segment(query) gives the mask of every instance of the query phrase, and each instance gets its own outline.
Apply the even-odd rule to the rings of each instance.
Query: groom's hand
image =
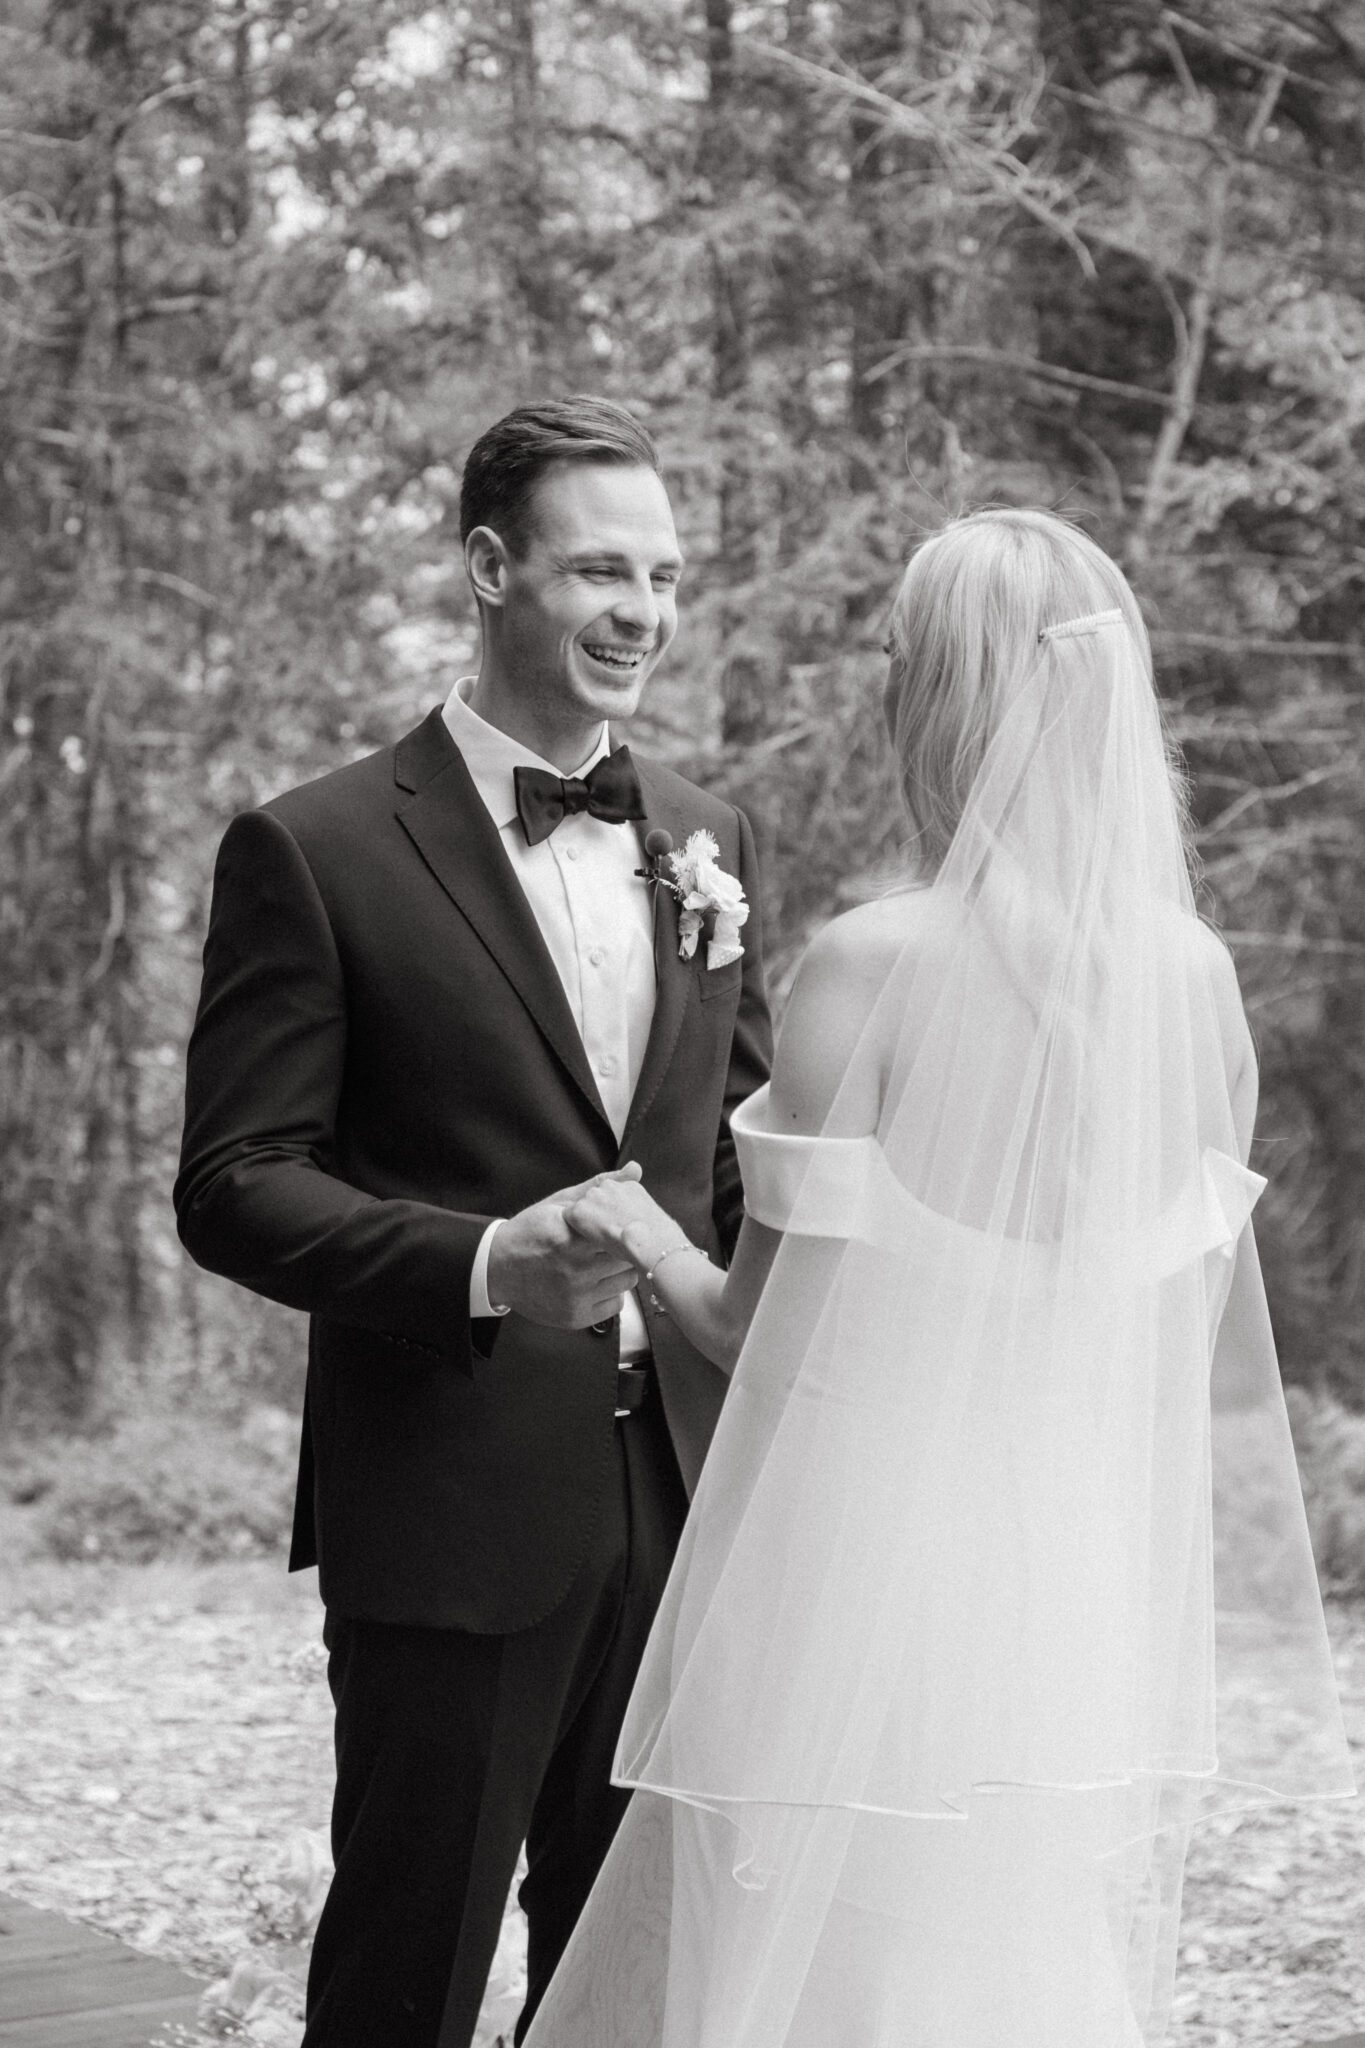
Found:
[[[619,1249],[593,1242],[575,1233],[564,1219],[566,1207],[602,1180],[640,1178],[640,1167],[633,1163],[558,1192],[502,1221],[491,1242],[487,1275],[489,1299],[532,1321],[558,1328],[581,1329],[610,1319],[620,1312],[624,1293],[636,1284],[635,1269]]]

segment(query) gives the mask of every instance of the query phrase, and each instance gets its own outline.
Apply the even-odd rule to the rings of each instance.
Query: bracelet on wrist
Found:
[[[669,1312],[654,1286],[654,1275],[667,1259],[684,1250],[695,1252],[706,1258],[705,1252],[686,1237],[665,1248],[656,1256],[643,1274],[644,1283],[648,1286],[651,1306],[661,1316],[668,1316]]]

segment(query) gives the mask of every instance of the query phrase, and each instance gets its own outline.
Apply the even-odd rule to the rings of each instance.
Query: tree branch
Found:
[[[1287,782],[1274,786],[1253,786],[1246,789],[1201,831],[1201,838],[1212,838],[1230,829],[1237,820],[1257,805],[1287,802],[1308,790],[1346,774],[1354,774],[1354,763],[1334,762],[1325,766],[1306,771]]]
[[[1182,325],[1178,327],[1169,406],[1154,443],[1146,484],[1128,547],[1129,566],[1138,570],[1143,565],[1152,535],[1168,504],[1173,472],[1193,416],[1206,357],[1227,247],[1228,216],[1237,167],[1225,159],[1216,167],[1209,182],[1206,203],[1209,224],[1204,257]],[[1243,143],[1244,151],[1255,149],[1271,117],[1285,80],[1284,66],[1277,66],[1265,81]]]
[[[141,565],[136,565],[129,571],[133,581],[145,585],[149,584],[170,591],[205,609],[218,611],[222,609],[221,601],[211,593],[186,579],[169,572]]]
[[[1012,368],[1068,388],[1091,390],[1148,404],[1164,411],[1174,403],[1170,395],[1152,388],[1101,377],[989,347],[961,344],[909,344],[894,351],[865,373],[864,382],[878,381],[904,362],[911,360],[962,360],[994,367]]]
[[[82,980],[83,989],[88,990],[101,980],[111,967],[118,942],[125,928],[127,899],[121,866],[116,861],[109,869],[109,912],[96,957]]]
[[[190,292],[146,301],[127,309],[122,316],[122,324],[125,328],[146,320],[176,316],[199,311],[221,302],[221,294],[209,292]]]
[[[1040,75],[1030,92],[1022,96],[1022,119],[996,118],[994,134],[974,132],[983,124],[961,120],[955,125],[942,117],[943,84],[937,81],[911,99],[897,98],[850,69],[836,57],[825,63],[760,39],[745,37],[742,44],[749,53],[879,112],[888,124],[937,149],[945,162],[969,172],[1008,204],[1020,209],[1071,250],[1087,279],[1096,277],[1094,261],[1085,242],[1063,210],[1063,202],[1072,195],[1061,179],[1042,177],[1016,153],[1015,144],[1031,123],[1046,82]]]
[[[1224,930],[1220,933],[1228,945],[1300,952],[1317,952],[1331,955],[1365,959],[1365,943],[1329,937],[1313,937],[1288,933]]]
[[[1250,164],[1267,173],[1316,190],[1329,189],[1359,204],[1362,200],[1361,183],[1329,172],[1316,164],[1310,168],[1288,159],[1249,155],[1245,149],[1216,136],[1194,134],[1119,107],[1094,94],[1088,94],[1049,80],[1045,89],[1048,96],[1061,98],[1105,118],[1118,128],[1170,142],[1176,142],[1215,155],[1220,161]]]
[[[1247,47],[1168,7],[1163,14],[1163,27],[1177,26],[1186,34],[1267,75],[1281,71],[1287,81],[1332,98],[1341,100],[1354,110],[1358,108],[1358,95],[1326,84],[1307,73],[1264,57]]]
[[[1150,637],[1155,641],[1175,645],[1185,645],[1223,652],[1265,655],[1293,655],[1332,658],[1365,658],[1365,643],[1285,639],[1281,640],[1219,635],[1205,632],[1168,629],[1153,629]]]

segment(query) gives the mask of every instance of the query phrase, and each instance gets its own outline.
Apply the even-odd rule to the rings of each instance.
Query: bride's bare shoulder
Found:
[[[852,976],[857,984],[872,983],[879,986],[909,946],[928,942],[936,923],[938,906],[934,893],[927,888],[906,888],[855,906],[832,919],[813,936],[805,960],[812,965],[842,976]]]
[[[858,906],[833,919],[814,934],[803,956],[787,1003],[774,1070],[770,1112],[776,1129],[810,1133],[828,1129],[833,1114],[841,1133],[855,1134],[875,1127],[882,1063],[878,1049],[878,998],[924,917],[929,893],[909,891]]]

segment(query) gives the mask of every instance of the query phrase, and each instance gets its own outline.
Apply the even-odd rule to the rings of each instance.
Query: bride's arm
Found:
[[[1212,985],[1222,1042],[1224,1070],[1236,1140],[1237,1154],[1243,1165],[1248,1165],[1258,1104],[1259,1076],[1255,1046],[1241,993],[1237,973],[1229,947],[1210,927],[1204,934],[1212,970]]]
[[[698,1350],[728,1373],[732,1372],[781,1241],[781,1234],[745,1215],[729,1271],[715,1266],[638,1180],[608,1175],[565,1207],[565,1220],[576,1233],[622,1251],[635,1267],[642,1290],[656,1311],[670,1316]]]
[[[746,1215],[728,1272],[715,1267],[637,1182],[608,1178],[566,1208],[566,1221],[576,1230],[622,1248],[635,1265],[646,1291],[704,1355],[731,1373],[781,1243],[781,1234]],[[810,945],[796,977],[779,1038],[770,1090],[768,1120],[775,1133],[815,1136],[824,1129],[838,1099],[838,1126],[868,1130],[875,1125],[877,1102],[851,1102],[840,1094],[882,978],[876,948],[868,946],[867,912],[859,910],[824,928]]]

